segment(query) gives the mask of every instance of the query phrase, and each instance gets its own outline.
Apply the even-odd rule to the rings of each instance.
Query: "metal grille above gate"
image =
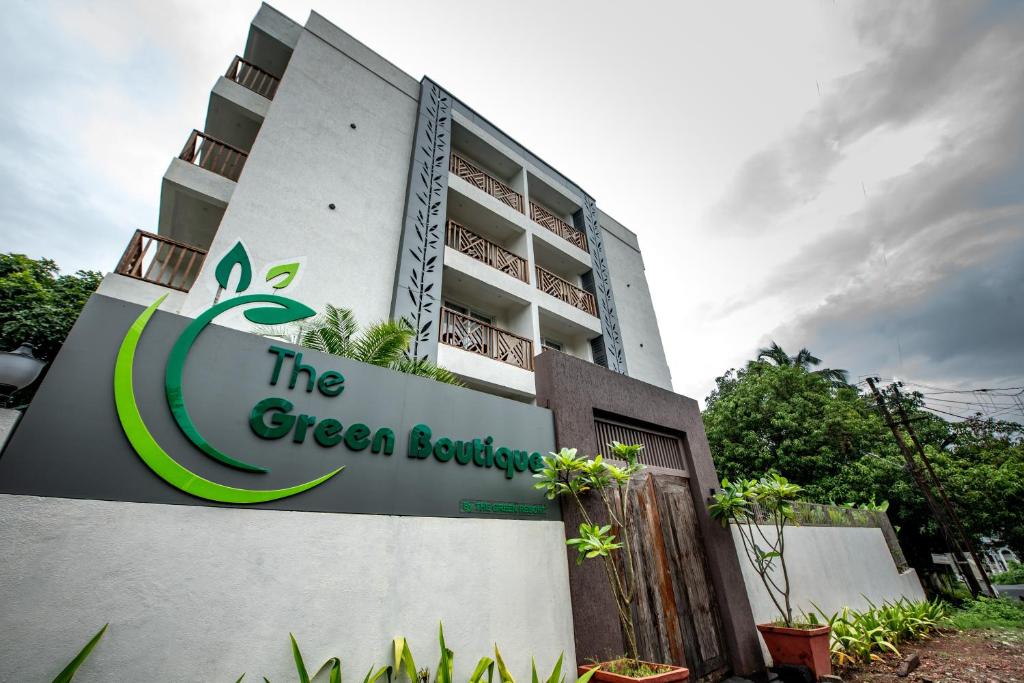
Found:
[[[644,448],[640,454],[640,462],[646,465],[675,470],[682,472],[686,471],[685,459],[681,449],[681,441],[678,436],[616,421],[600,416],[596,416],[594,421],[598,445],[603,449],[614,440],[624,444],[643,444]]]

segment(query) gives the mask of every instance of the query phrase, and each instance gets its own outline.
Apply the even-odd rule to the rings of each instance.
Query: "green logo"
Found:
[[[291,496],[308,490],[328,480],[344,468],[340,467],[314,480],[283,489],[248,489],[225,486],[201,477],[174,460],[155,440],[141,417],[134,392],[133,369],[136,349],[149,320],[165,299],[166,294],[149,306],[129,328],[119,349],[114,369],[114,394],[119,420],[128,439],[143,462],[166,482],[189,494],[212,501],[243,504],[266,502]],[[204,438],[192,420],[185,402],[183,390],[183,374],[188,354],[199,335],[216,318],[231,309],[258,303],[268,305],[246,309],[242,315],[251,322],[263,325],[279,325],[312,317],[316,311],[297,301],[272,294],[251,294],[238,296],[213,306],[188,325],[171,348],[165,372],[165,390],[169,408],[182,433],[201,451],[209,457],[227,466],[248,472],[263,473],[266,469],[223,453]],[[241,274],[234,293],[240,294],[251,285],[252,268],[244,247],[239,241],[217,265],[215,276],[221,288],[227,289],[231,274],[238,265]],[[295,277],[299,263],[273,266],[267,274],[267,281],[279,279],[272,287],[277,290],[287,287]]]

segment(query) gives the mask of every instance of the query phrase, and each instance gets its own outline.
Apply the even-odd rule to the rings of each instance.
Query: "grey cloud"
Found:
[[[1020,24],[1024,15],[1024,5],[943,2],[871,4],[863,6],[857,24],[859,39],[879,51],[879,58],[834,84],[816,107],[776,145],[753,154],[741,168],[725,194],[711,211],[711,224],[718,229],[755,231],[816,198],[827,182],[830,171],[844,159],[844,150],[873,131],[886,126],[899,127],[926,115],[968,111],[977,106],[988,106],[985,97],[999,97],[1019,75]],[[991,54],[997,46],[1003,54]]]
[[[773,336],[793,344],[805,344],[833,365],[847,368],[856,377],[873,374],[941,385],[1001,386],[1024,384],[1024,239],[1019,241],[989,260],[957,271],[924,292],[883,291],[851,291],[832,297],[816,311],[774,332]]]
[[[936,3],[925,13],[895,5],[861,19],[860,37],[879,46],[885,57],[849,79],[841,90],[861,104],[841,116],[840,148],[876,127],[937,120],[945,122],[945,139],[903,174],[870,189],[863,209],[828,227],[741,298],[722,307],[721,316],[769,296],[791,303],[795,314],[765,336],[792,347],[808,346],[831,366],[848,368],[855,376],[876,373],[938,383],[979,385],[1024,383],[1024,6],[1007,3],[967,5]],[[808,199],[794,195],[796,186],[812,193],[838,159],[822,157],[796,174],[758,179],[744,174],[767,167],[763,155],[792,158],[818,143],[834,101],[811,113],[802,125],[776,147],[752,157],[736,182],[779,184],[784,189],[767,200],[744,205],[742,196],[733,193],[720,208],[739,222],[763,229],[764,223],[749,223],[753,212],[783,215]],[[920,31],[910,30],[917,19],[925,24]]]

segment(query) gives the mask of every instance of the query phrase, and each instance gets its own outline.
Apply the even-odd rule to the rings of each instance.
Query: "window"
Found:
[[[444,307],[466,316],[472,319],[489,325],[493,325],[493,317],[471,308],[448,300],[443,300]]]
[[[563,351],[563,344],[555,340],[545,337],[542,340],[542,347],[552,349],[558,351]]]

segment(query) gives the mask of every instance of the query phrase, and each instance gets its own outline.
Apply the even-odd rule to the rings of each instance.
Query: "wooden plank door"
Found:
[[[683,665],[690,669],[691,679],[712,682],[720,680],[727,675],[728,660],[725,648],[720,617],[687,478],[683,474],[643,471],[630,489],[629,499],[631,526],[629,530],[638,582],[637,597],[634,603],[634,617],[640,658],[650,661]]]

